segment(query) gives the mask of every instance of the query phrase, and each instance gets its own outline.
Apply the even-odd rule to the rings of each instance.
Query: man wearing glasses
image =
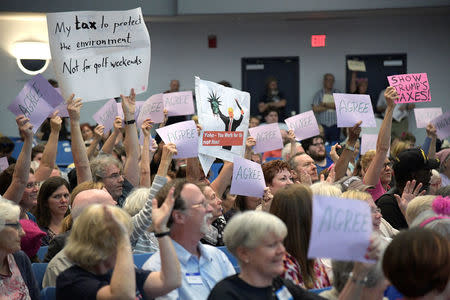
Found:
[[[224,253],[220,250],[212,246],[200,243],[200,239],[204,237],[212,218],[212,209],[199,187],[191,183],[187,183],[185,179],[176,179],[165,185],[157,194],[158,206],[161,206],[170,189],[174,186],[174,192],[175,204],[167,224],[169,228],[167,232],[161,234],[170,234],[180,263],[182,276],[182,283],[179,288],[164,296],[157,299],[207,299],[210,292],[216,283],[228,276],[235,274],[234,268]],[[159,255],[156,253],[141,267],[145,270],[157,271],[161,269],[161,260]]]
[[[333,162],[329,155],[325,152],[324,138],[319,135],[304,140],[301,142],[303,147],[305,151],[314,161],[316,165],[317,169],[317,173],[319,174],[325,169],[331,166]]]

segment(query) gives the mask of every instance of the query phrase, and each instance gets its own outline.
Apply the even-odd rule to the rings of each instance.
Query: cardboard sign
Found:
[[[249,93],[226,87],[213,82],[202,80],[196,76],[195,80],[196,88],[196,97],[197,113],[199,118],[199,122],[203,127],[203,133],[200,140],[199,153],[229,161],[233,161],[235,155],[243,157],[245,150],[245,143],[247,132],[250,113],[250,97]]]
[[[277,123],[270,124],[266,124],[251,128],[249,128],[250,135],[256,139],[256,144],[254,147],[254,151],[257,153],[262,153],[283,148],[283,142],[281,134],[279,127]]]
[[[47,14],[47,22],[51,54],[56,76],[65,99],[72,93],[81,98],[86,102],[111,98],[129,94],[132,87],[137,94],[145,92],[147,89],[150,64],[150,39],[140,7],[132,10],[122,11],[85,11],[54,13]]]
[[[108,132],[114,127],[114,123],[115,117],[119,115],[117,109],[117,104],[115,99],[111,99],[106,103],[93,115],[93,119],[99,124],[104,126],[104,133]]]
[[[1,157],[0,160],[0,173],[7,168],[8,168],[9,165],[7,157],[5,156],[6,157]]]
[[[432,120],[441,115],[442,115],[442,108],[438,107],[440,108],[415,108],[414,111],[416,122],[416,127],[419,128],[426,128],[426,127],[430,122]]]
[[[370,242],[370,236],[372,232],[372,224],[371,211],[369,206],[366,201],[336,198],[314,195],[313,204],[313,208],[312,225],[310,243],[308,251],[308,258],[328,258],[347,261],[356,261],[369,262],[364,257]]]
[[[450,136],[450,111],[449,111],[445,113],[432,120],[431,123],[435,126],[437,131],[437,135],[439,139],[443,140]]]
[[[231,186],[230,190],[230,194],[242,195],[247,196],[258,197],[262,197],[264,193],[264,188],[266,187],[263,172],[260,164],[254,162],[240,157],[235,156],[233,162],[233,173]]]
[[[164,143],[174,143],[177,148],[177,155],[172,156],[175,158],[183,158],[198,157],[198,135],[196,125],[192,119],[188,121],[180,122],[171,125],[156,129],[156,131],[160,136]]]
[[[15,116],[23,115],[28,118],[33,126],[33,133],[36,133],[40,126],[55,109],[60,104],[65,101],[60,94],[54,89],[42,75],[38,74],[28,81],[13,102],[7,107]]]
[[[367,151],[372,150],[376,150],[376,147],[378,135],[376,134],[362,134],[361,137],[361,155],[365,154]]]
[[[366,68],[365,63],[364,61],[351,60],[347,60],[347,65],[349,70],[354,71],[366,72]]]
[[[141,107],[137,121],[137,125],[139,128],[145,119],[149,118],[155,123],[160,123],[164,121],[163,94],[157,94],[152,96],[144,102]]]
[[[389,85],[395,87],[396,90],[400,98],[395,103],[406,103],[427,102],[431,101],[430,89],[430,85],[426,73],[416,73],[414,74],[407,74],[388,76]]]
[[[300,141],[311,137],[319,135],[320,133],[317,121],[314,114],[312,110],[305,112],[286,119],[285,118],[285,122],[289,129],[294,131],[296,139]]]
[[[168,112],[168,116],[172,116],[191,115],[195,113],[194,104],[193,102],[192,91],[182,91],[184,92],[167,93],[163,94],[164,107]]]
[[[362,121],[361,127],[376,127],[375,117],[374,115],[370,97],[369,95],[350,94],[336,93],[332,93],[335,101],[337,118],[337,127],[353,127],[357,122]]]

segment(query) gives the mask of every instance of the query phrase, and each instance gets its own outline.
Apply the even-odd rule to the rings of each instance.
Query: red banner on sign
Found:
[[[243,146],[244,133],[241,131],[204,131],[203,134],[203,146]]]

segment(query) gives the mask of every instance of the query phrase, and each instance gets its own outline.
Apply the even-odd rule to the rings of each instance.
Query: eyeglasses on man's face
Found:
[[[18,223],[9,223],[3,224],[6,226],[16,228],[14,229],[18,230],[22,229],[22,226],[20,222],[16,222]]]

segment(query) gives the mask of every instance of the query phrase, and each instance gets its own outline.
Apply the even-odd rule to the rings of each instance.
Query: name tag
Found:
[[[199,272],[195,273],[186,273],[187,282],[191,285],[203,285],[203,282]]]
[[[275,292],[278,299],[281,300],[293,300],[293,297],[285,286],[284,286],[280,288],[280,289]]]

